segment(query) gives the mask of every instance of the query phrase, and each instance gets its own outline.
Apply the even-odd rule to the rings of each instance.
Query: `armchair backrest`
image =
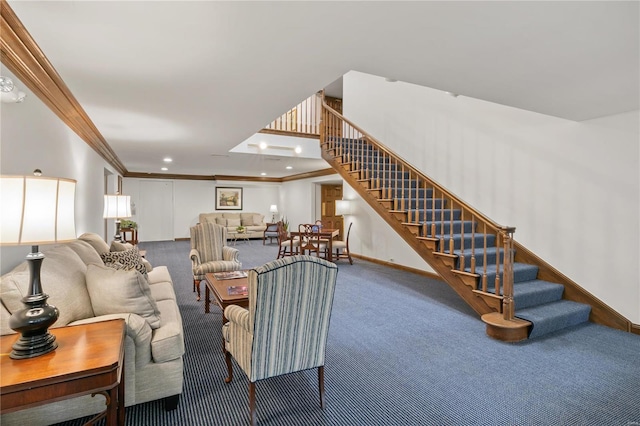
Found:
[[[326,343],[338,269],[336,265],[316,257],[297,255],[270,262],[249,272],[249,332],[253,334],[250,382],[287,373],[318,367],[324,365]]]
[[[223,254],[222,247],[226,245],[227,239],[227,231],[226,227],[210,222],[202,222],[190,228],[191,244],[191,248],[198,250],[201,262],[205,262],[223,260]]]

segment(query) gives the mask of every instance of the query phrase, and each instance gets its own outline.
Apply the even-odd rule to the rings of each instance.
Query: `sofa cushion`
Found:
[[[163,363],[180,357],[184,354],[185,350],[184,342],[182,334],[182,322],[178,308],[175,302],[170,300],[162,300],[157,302],[162,314],[161,326],[153,331],[151,343],[151,351],[153,359],[156,363]]]
[[[227,219],[227,227],[234,228],[234,229],[240,226],[241,226],[241,219]]]
[[[222,226],[227,226],[227,219],[225,218],[219,217],[215,219],[215,223]]]
[[[200,213],[199,216],[199,221],[200,223],[209,222],[216,223],[216,218],[220,217],[220,218],[224,217],[222,213]]]
[[[249,215],[248,217],[243,217],[241,220],[241,224],[244,226],[254,226],[253,215]]]
[[[135,247],[133,246],[135,245],[126,242],[122,242],[114,240],[113,240],[110,245],[110,252],[117,252],[129,250]]]
[[[162,300],[171,300],[176,301],[176,297],[175,292],[171,283],[166,282],[157,283],[150,286],[150,290],[153,297],[157,303]]]
[[[49,295],[47,303],[58,308],[59,312],[59,317],[54,327],[64,326],[73,321],[93,317],[94,314],[85,281],[86,266],[82,260],[72,249],[65,245],[60,245],[47,250],[42,264],[40,277],[44,293]],[[27,294],[30,281],[30,273],[27,262],[23,262],[10,272],[0,277],[0,292],[2,296],[2,302],[9,311],[13,312],[26,308],[21,299]]]
[[[88,243],[93,246],[97,253],[101,254],[109,252],[110,248],[108,244],[97,234],[93,233],[84,233],[77,238]]]
[[[254,225],[262,225],[264,221],[264,215],[256,214],[254,214],[253,217],[253,221]]]
[[[135,269],[143,275],[146,280],[147,278],[147,269],[143,262],[138,250],[136,247],[135,247],[128,250],[122,251],[102,253],[100,256],[104,263],[104,265],[115,269],[124,270],[128,270]]]
[[[5,307],[1,302],[0,305],[0,335],[3,335],[15,333],[16,332],[9,327],[9,319],[11,315],[11,314]]]
[[[85,265],[92,263],[102,264],[102,261],[99,254],[92,245],[87,242],[83,240],[78,239],[67,243],[65,245],[72,249],[80,258]]]
[[[87,268],[86,279],[87,289],[91,298],[91,305],[96,315],[101,315],[123,313],[134,313],[139,315],[147,321],[152,329],[160,327],[160,313],[150,290],[148,281],[136,270],[119,270],[100,265],[90,264]]]
[[[171,277],[167,267],[165,266],[158,266],[148,273],[148,280],[151,285],[162,282],[168,282],[173,285]]]

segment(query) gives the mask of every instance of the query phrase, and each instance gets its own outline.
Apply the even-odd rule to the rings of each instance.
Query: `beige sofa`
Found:
[[[41,271],[43,291],[49,295],[48,303],[57,307],[61,314],[51,330],[55,336],[55,328],[119,318],[124,319],[126,324],[125,355],[125,407],[163,398],[167,410],[176,408],[183,385],[183,355],[185,351],[182,322],[170,274],[165,266],[153,267],[139,257],[136,249],[114,253],[108,244],[95,234],[84,234],[73,242],[40,248],[45,255]],[[2,415],[0,421],[1,425],[47,425],[94,414],[104,411],[104,397],[81,396],[76,398]],[[11,312],[24,308],[21,300],[28,288],[29,272],[26,260],[0,279],[0,331],[3,335],[14,332],[7,326]],[[124,259],[132,259],[138,269],[121,270],[130,265]],[[118,250],[128,249],[119,246]]]
[[[212,213],[201,213],[199,216],[199,222],[202,223],[206,221],[215,223],[226,227],[228,232],[236,232],[238,226],[245,226],[245,233],[248,238],[258,238],[262,239],[266,228],[266,224],[264,221],[264,215],[256,213],[246,212],[237,213],[225,212],[214,212]]]

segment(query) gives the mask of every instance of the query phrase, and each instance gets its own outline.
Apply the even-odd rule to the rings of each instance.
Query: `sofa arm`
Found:
[[[69,324],[68,326],[92,323],[116,319],[125,319],[125,334],[133,340],[135,347],[135,365],[138,367],[148,364],[151,360],[151,345],[152,331],[147,321],[139,315],[132,313],[121,313],[117,314],[108,314],[76,321]],[[127,359],[131,359],[131,354],[127,354]]]
[[[228,261],[232,261],[239,262],[238,258],[239,252],[240,251],[236,249],[228,246],[223,246],[222,249],[223,256],[223,260]]]
[[[192,266],[194,269],[199,265],[202,263],[200,257],[199,253],[197,249],[191,249],[189,256],[191,260],[192,264]]]

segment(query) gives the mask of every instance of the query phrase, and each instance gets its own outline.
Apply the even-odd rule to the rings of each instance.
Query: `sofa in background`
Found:
[[[154,267],[141,259],[135,247],[114,242],[111,246],[95,234],[83,234],[78,239],[68,243],[52,246],[42,246],[41,250],[45,255],[41,271],[42,290],[49,295],[48,303],[57,307],[61,313],[50,331],[55,335],[55,328],[121,318],[126,322],[125,352],[125,407],[163,398],[166,410],[176,408],[183,386],[183,356],[185,349],[182,322],[170,274],[165,266]],[[105,411],[105,399],[101,396],[92,397],[88,395],[1,415],[0,422],[3,426],[16,425],[48,425]],[[0,279],[0,334],[15,333],[7,326],[11,312],[25,308],[20,299],[28,292],[29,270],[26,260]]]
[[[264,215],[250,212],[244,213],[218,212],[211,213],[203,213],[199,214],[199,223],[212,222],[226,227],[228,232],[235,232],[238,226],[245,226],[245,233],[248,238],[258,238],[262,239],[265,231],[267,227],[264,221]]]

